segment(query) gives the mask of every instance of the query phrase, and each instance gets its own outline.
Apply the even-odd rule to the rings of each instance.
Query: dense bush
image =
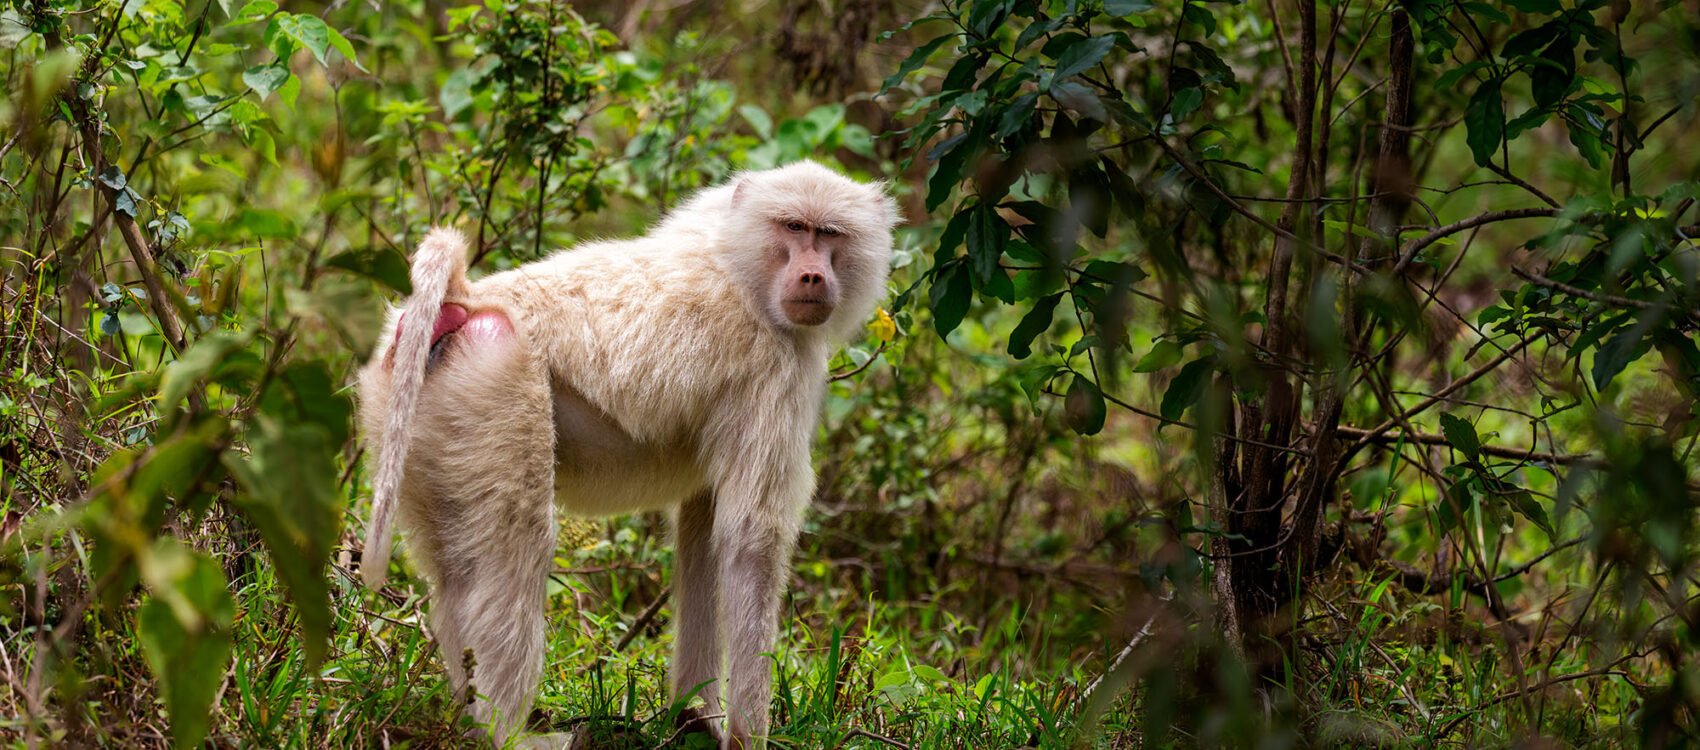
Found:
[[[1691,3],[1523,0],[1507,3],[950,2],[920,10],[863,0],[778,3],[748,15],[708,7],[514,2],[479,5],[48,0],[0,10],[0,418],[0,737],[15,744],[372,746],[456,744],[464,737],[422,621],[424,587],[406,578],[377,595],[355,585],[365,482],[348,387],[387,303],[407,292],[405,253],[430,223],[457,224],[476,240],[476,273],[515,266],[586,237],[636,232],[689,191],[742,169],[813,157],[890,184],[906,207],[890,300],[864,339],[837,355],[820,446],[820,492],[798,558],[776,669],[775,742],[797,747],[1068,747],[1507,744],[1544,738],[1562,743],[1679,746],[1700,740],[1700,592],[1694,459],[1700,382],[1699,183],[1700,22]],[[566,523],[550,595],[555,614],[538,724],[586,729],[611,746],[655,747],[673,740],[664,693],[668,567],[663,518]]]

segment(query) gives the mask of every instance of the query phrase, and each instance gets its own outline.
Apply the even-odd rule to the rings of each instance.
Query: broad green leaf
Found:
[[[1155,342],[1151,350],[1133,368],[1135,372],[1144,373],[1156,371],[1173,365],[1181,360],[1183,353],[1183,347],[1178,343],[1165,339]]]
[[[970,222],[973,218],[975,211],[970,207],[956,213],[946,224],[941,233],[938,247],[935,251],[935,261],[940,263],[953,257],[955,251],[963,242]]]
[[[1434,85],[1437,90],[1449,90],[1466,76],[1478,70],[1485,69],[1491,69],[1491,65],[1485,61],[1477,60],[1450,69],[1443,73],[1436,81]]]
[[[1194,3],[1188,3],[1182,5],[1182,17],[1185,21],[1200,26],[1203,31],[1203,36],[1208,37],[1214,35],[1217,30],[1217,22],[1215,16],[1210,10]]]
[[[1545,14],[1554,14],[1562,10],[1561,0],[1505,0],[1506,4],[1526,13]]]
[[[169,718],[173,745],[179,748],[199,747],[208,730],[208,714],[228,666],[231,642],[230,625],[236,611],[221,568],[215,560],[168,537],[160,537],[137,560],[150,595],[137,610],[137,634]]]
[[[274,166],[278,166],[275,140],[267,130],[258,127],[247,130],[247,144],[261,157]],[[294,84],[297,80],[293,75],[290,80]],[[290,87],[286,83],[285,90]],[[296,236],[291,233],[288,237]]]
[[[344,252],[327,259],[324,264],[327,268],[337,268],[371,278],[404,295],[411,293],[409,271],[406,259],[393,249],[386,247],[373,247]]]
[[[287,67],[280,64],[270,64],[250,68],[244,72],[242,77],[245,84],[258,93],[262,102],[272,93],[277,91],[290,79],[291,75]]]
[[[323,20],[308,14],[282,14],[275,20],[278,32],[293,40],[310,51],[318,62],[322,65],[326,64],[326,54],[330,44],[330,30]]]
[[[1436,504],[1437,525],[1443,533],[1459,526],[1465,516],[1475,504],[1475,495],[1470,486],[1470,480],[1460,480],[1450,484],[1446,497],[1438,498]]]
[[[358,62],[353,48],[349,41],[333,27],[326,26],[330,46],[341,54],[351,64],[361,71],[367,70]]]
[[[1119,17],[1151,10],[1155,7],[1152,0],[1106,0],[1104,6],[1105,12],[1109,15]]]
[[[1526,490],[1518,489],[1507,496],[1508,502],[1515,511],[1537,525],[1544,532],[1550,537],[1554,536],[1555,531],[1546,509]]]
[[[1072,430],[1081,435],[1094,435],[1102,430],[1107,414],[1106,402],[1098,386],[1084,375],[1076,374],[1065,398],[1064,420]]]
[[[1071,45],[1058,56],[1056,69],[1053,80],[1061,80],[1085,71],[1098,63],[1114,45],[1114,37],[1106,35],[1091,38]]]
[[[287,239],[297,237],[299,233],[293,221],[283,213],[268,209],[244,209],[236,223],[248,236],[258,238]]]
[[[946,34],[933,39],[912,51],[900,64],[898,70],[882,82],[881,92],[888,90],[899,84],[908,75],[921,67],[941,45],[958,37],[954,34]]]
[[[773,124],[772,119],[768,112],[762,108],[752,104],[741,105],[737,110],[750,125],[757,135],[764,140],[770,140],[773,135]]]
[[[1599,130],[1590,126],[1588,112],[1580,106],[1573,105],[1568,107],[1569,117],[1566,122],[1566,128],[1569,140],[1577,149],[1579,154],[1587,161],[1591,168],[1599,169],[1605,164],[1606,150],[1599,136]]]
[[[448,76],[439,90],[439,103],[443,110],[444,118],[452,121],[462,112],[471,107],[474,102],[472,87],[476,80],[476,76],[469,67],[461,67]]]
[[[97,178],[103,184],[116,191],[124,189],[127,185],[127,178],[117,165],[108,166],[108,167],[99,174]]]
[[[1186,364],[1167,387],[1160,406],[1160,413],[1163,418],[1169,420],[1179,420],[1187,410],[1201,399],[1207,388],[1216,363],[1214,355],[1208,355]]]
[[[1009,234],[1009,227],[991,205],[981,204],[976,207],[967,228],[966,241],[968,254],[976,279],[982,286],[989,281],[998,269]]]
[[[1039,96],[1037,93],[1029,93],[1018,97],[1002,110],[999,115],[997,129],[995,134],[998,139],[1006,138],[1018,132],[1027,124],[1035,110]]]
[[[1110,118],[1101,98],[1091,87],[1077,81],[1065,80],[1053,84],[1049,92],[1050,96],[1061,105],[1086,118],[1101,122],[1108,122]]]
[[[928,181],[926,208],[929,212],[936,210],[951,195],[959,180],[962,168],[969,154],[979,150],[966,139],[967,133],[951,140],[956,141],[948,151],[939,155],[932,175]]]
[[[1024,359],[1031,354],[1031,344],[1035,337],[1050,327],[1055,309],[1063,295],[1062,291],[1042,298],[1036,302],[1012,332],[1008,344],[1008,353],[1016,359]]]
[[[1442,413],[1439,418],[1442,434],[1450,445],[1471,460],[1477,460],[1480,456],[1480,444],[1478,436],[1473,425],[1467,421],[1450,414]]]
[[[1478,165],[1487,165],[1500,145],[1504,123],[1503,105],[1500,94],[1500,80],[1494,79],[1482,84],[1471,99],[1467,107],[1464,119],[1467,131],[1467,142]]]
[[[246,337],[220,331],[203,336],[198,339],[176,360],[167,365],[161,378],[156,408],[162,412],[173,409],[184,398],[195,383],[207,377],[228,357],[246,346]]]
[[[1501,55],[1510,58],[1518,58],[1532,53],[1549,43],[1565,30],[1565,25],[1557,22],[1550,22],[1541,26],[1520,32],[1512,36],[1501,48]]]
[[[320,424],[263,414],[250,423],[248,455],[232,450],[225,453],[225,464],[243,488],[234,502],[260,533],[279,577],[284,583],[302,624],[304,648],[311,664],[320,664],[326,652],[331,621],[330,599],[324,570],[340,530],[341,510],[336,488],[339,477],[335,455],[340,443],[334,444],[328,430]],[[346,400],[334,397],[328,388],[314,394],[297,394],[298,407],[308,407],[307,398],[323,399],[341,407],[341,418],[347,420]]]
[[[300,77],[291,75],[284,83],[278,91],[281,100],[293,111],[297,98],[301,88]],[[275,158],[273,162],[275,165]]]
[[[1185,120],[1191,114],[1199,109],[1203,100],[1203,92],[1198,88],[1190,87],[1176,91],[1171,108],[1171,115],[1174,120],[1179,121]]]
[[[1511,24],[1511,18],[1498,9],[1486,3],[1480,2],[1464,2],[1459,6],[1471,15],[1481,19],[1503,24]]]
[[[1532,92],[1536,103],[1542,107],[1552,107],[1559,103],[1570,87],[1575,75],[1574,49],[1577,38],[1564,33],[1545,48],[1539,57],[1540,63],[1533,66],[1530,72]]]
[[[1591,373],[1596,390],[1604,390],[1625,367],[1649,351],[1652,341],[1648,333],[1650,327],[1639,322],[1635,325],[1625,328],[1614,335],[1598,348],[1595,353]]]
[[[1058,365],[1041,365],[1020,373],[1019,384],[1027,398],[1034,415],[1040,412],[1039,397],[1044,394],[1045,389],[1061,369]]]
[[[134,218],[139,216],[137,205],[139,196],[131,189],[125,187],[114,192],[114,210]]]
[[[960,324],[968,309],[973,293],[968,271],[959,264],[952,264],[937,277],[930,288],[930,301],[934,319],[934,326],[941,338],[945,337]]]

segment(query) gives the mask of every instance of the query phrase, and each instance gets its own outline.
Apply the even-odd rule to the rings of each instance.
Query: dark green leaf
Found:
[[[1056,365],[1041,365],[1020,373],[1019,383],[1035,414],[1039,411],[1039,396],[1043,395],[1045,389],[1061,368]]]
[[[231,642],[230,626],[236,610],[217,560],[164,536],[143,552],[139,564],[151,595],[137,610],[137,634],[169,718],[174,747],[197,748],[207,733],[209,712],[228,665]]]
[[[1155,7],[1152,0],[1106,0],[1104,7],[1107,14],[1113,16],[1120,17],[1151,10]]]
[[[1134,368],[1135,372],[1143,373],[1156,371],[1171,366],[1181,360],[1183,353],[1183,346],[1173,341],[1165,339],[1156,341],[1150,352],[1140,359]]]
[[[1543,50],[1539,58],[1541,62],[1533,66],[1530,72],[1532,91],[1536,103],[1542,107],[1554,107],[1569,90],[1575,75],[1574,49],[1576,37],[1562,34]]]
[[[113,197],[115,210],[133,218],[138,217],[137,196],[133,191],[126,187],[116,191]]]
[[[1487,165],[1500,145],[1504,123],[1503,106],[1500,95],[1500,81],[1495,79],[1481,84],[1469,103],[1465,115],[1465,123],[1467,131],[1467,142],[1478,165]]]
[[[940,272],[930,289],[929,296],[934,318],[934,326],[941,338],[945,337],[960,324],[968,309],[972,293],[971,281],[968,272],[959,264],[954,264]]]
[[[976,281],[983,284],[990,280],[1002,257],[1010,229],[992,206],[981,204],[975,208],[967,229],[966,239],[968,254]]]
[[[1083,375],[1077,373],[1065,397],[1064,421],[1077,433],[1083,435],[1094,435],[1102,430],[1107,414],[1106,402],[1097,385]]]
[[[1176,121],[1183,121],[1201,106],[1203,99],[1203,92],[1197,88],[1186,88],[1176,92],[1170,109],[1172,118]]]
[[[1555,532],[1547,511],[1527,490],[1519,489],[1511,493],[1507,499],[1513,509],[1518,513],[1537,525],[1551,538]]]
[[[1107,122],[1110,117],[1098,94],[1090,87],[1077,81],[1068,80],[1054,83],[1049,92],[1052,98],[1066,108],[1086,118],[1100,122]]]
[[[411,290],[407,261],[399,252],[387,247],[373,247],[341,253],[326,260],[324,265],[329,268],[341,269],[371,278],[404,295],[410,294]]]
[[[1097,64],[1113,46],[1115,41],[1114,37],[1106,35],[1091,38],[1071,45],[1057,57],[1057,65],[1053,80],[1061,80],[1080,73]]]
[[[1562,8],[1559,0],[1505,0],[1506,4],[1526,13],[1547,14],[1558,13]]]
[[[1486,3],[1478,2],[1465,2],[1460,4],[1461,8],[1476,18],[1502,24],[1508,24],[1512,21],[1506,14]]]
[[[1468,480],[1459,480],[1450,485],[1446,496],[1438,499],[1436,510],[1437,524],[1442,532],[1450,531],[1460,525],[1464,517],[1475,504],[1475,498]]]
[[[335,458],[339,444],[334,444],[326,428],[312,422],[293,423],[264,413],[250,424],[248,455],[234,450],[225,453],[225,465],[244,488],[234,501],[261,534],[279,577],[283,580],[303,627],[303,646],[311,664],[320,664],[326,652],[331,620],[329,592],[325,575],[330,553],[340,531],[341,508],[336,488],[339,477]],[[346,401],[337,397],[332,400],[343,405],[342,417],[346,420]],[[330,393],[317,393],[316,398],[330,397]]]
[[[1439,416],[1443,436],[1452,447],[1470,459],[1475,461],[1480,455],[1480,442],[1474,427],[1471,423],[1453,415],[1444,413]]]
[[[953,215],[942,231],[938,248],[935,252],[935,264],[940,264],[954,257],[954,250],[962,244],[970,222],[975,216],[975,207],[968,207]]]
[[[1170,383],[1163,397],[1160,407],[1160,415],[1167,420],[1178,421],[1190,407],[1197,403],[1206,391],[1216,364],[1214,355],[1196,359],[1184,366]]]
[[[1551,22],[1538,27],[1521,32],[1512,36],[1501,49],[1501,54],[1508,58],[1518,58],[1532,53],[1549,43],[1564,31],[1564,25],[1556,22]]]
[[[127,178],[117,165],[109,166],[98,175],[98,178],[101,183],[116,191],[124,189],[127,185]]]
[[[957,38],[955,34],[946,34],[933,39],[912,51],[901,63],[897,71],[883,82],[881,92],[888,90],[899,84],[908,75],[921,67],[939,47],[946,42]]]
[[[1596,389],[1603,391],[1620,372],[1630,363],[1638,359],[1650,349],[1652,339],[1647,336],[1650,326],[1644,324],[1646,316],[1643,321],[1619,331],[1596,350],[1593,366],[1591,372]]]
[[[939,157],[928,183],[926,207],[929,212],[936,210],[950,195],[960,180],[962,168],[970,153],[977,152],[978,148],[968,142],[963,136],[952,149]]]
[[[1477,60],[1448,70],[1435,81],[1435,88],[1439,90],[1449,90],[1466,76],[1478,70],[1491,67],[1488,62]]]
[[[1049,328],[1054,312],[1064,294],[1060,292],[1042,298],[1035,303],[1033,308],[1025,315],[1010,335],[1008,346],[1008,353],[1016,359],[1024,359],[1031,354],[1031,344],[1035,337]]]
[[[1217,23],[1213,13],[1209,10],[1196,3],[1185,3],[1183,7],[1182,17],[1184,21],[1198,25],[1203,31],[1203,36],[1207,37],[1215,34],[1217,30]]]
[[[1018,97],[1002,110],[999,116],[996,137],[1000,139],[1009,137],[1019,131],[1026,125],[1036,108],[1039,95],[1035,93],[1029,93]]]
[[[1568,108],[1571,116],[1567,121],[1567,131],[1569,140],[1577,149],[1579,154],[1595,169],[1599,169],[1605,164],[1606,152],[1599,135],[1599,131],[1587,125],[1586,111],[1575,105]]]

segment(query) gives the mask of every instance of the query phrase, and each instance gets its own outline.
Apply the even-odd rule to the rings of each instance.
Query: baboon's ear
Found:
[[[732,209],[738,209],[745,198],[746,191],[748,184],[748,179],[740,179],[734,190],[732,201]]]

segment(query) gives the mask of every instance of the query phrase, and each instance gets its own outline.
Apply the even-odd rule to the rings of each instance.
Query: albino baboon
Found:
[[[369,586],[380,587],[387,573],[392,514],[398,504],[413,558],[432,583],[431,624],[457,695],[469,688],[462,653],[472,652],[472,714],[499,745],[521,731],[543,663],[545,586],[556,540],[552,501],[573,515],[601,515],[674,507],[676,641],[671,684],[677,697],[699,688],[709,713],[726,713],[725,746],[750,749],[765,736],[771,688],[770,660],[790,557],[815,480],[810,454],[831,353],[857,331],[884,292],[897,209],[881,187],[854,182],[810,161],[743,175],[699,194],[641,239],[593,243],[469,284],[466,241],[453,229],[432,229],[412,260],[413,293],[391,319],[372,358],[360,373],[360,419],[377,461],[372,516],[361,570]]]

